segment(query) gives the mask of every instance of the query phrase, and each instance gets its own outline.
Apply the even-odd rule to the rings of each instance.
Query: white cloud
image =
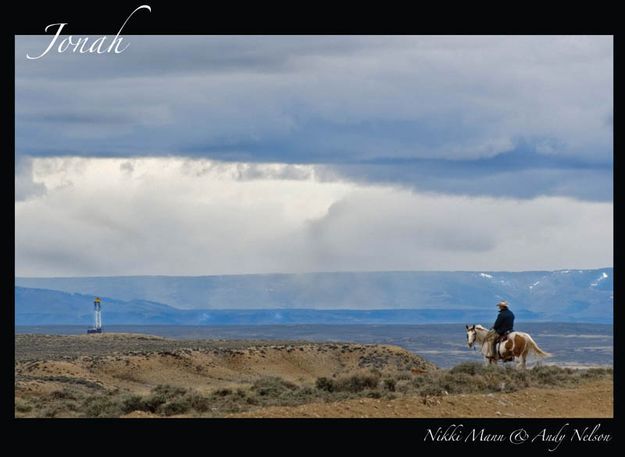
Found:
[[[40,196],[46,193],[46,187],[40,182],[36,182],[33,178],[32,161],[30,157],[20,156],[16,156],[15,173],[15,201],[21,201]]]
[[[231,163],[174,158],[103,159],[55,158],[33,160],[33,179],[48,188],[46,194],[16,203],[16,275],[23,276],[158,274],[187,275],[350,270],[401,270],[424,269],[459,270],[515,270],[601,267],[611,265],[613,248],[613,204],[582,202],[567,198],[545,197],[528,200],[477,198],[412,192],[398,188],[330,179],[321,166]]]

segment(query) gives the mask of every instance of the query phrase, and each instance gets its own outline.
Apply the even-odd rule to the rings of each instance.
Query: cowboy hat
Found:
[[[505,307],[507,308],[509,306],[507,302],[508,301],[502,300],[504,301],[500,301],[496,306]]]

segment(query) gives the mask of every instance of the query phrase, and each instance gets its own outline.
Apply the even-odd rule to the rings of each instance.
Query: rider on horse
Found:
[[[514,318],[515,318],[514,314],[508,309],[508,304],[506,301],[502,301],[497,304],[499,308],[499,313],[495,322],[492,328],[488,333],[485,340],[489,343],[488,346],[489,352],[488,357],[496,359],[498,356],[496,348],[496,344],[501,337],[513,331]]]

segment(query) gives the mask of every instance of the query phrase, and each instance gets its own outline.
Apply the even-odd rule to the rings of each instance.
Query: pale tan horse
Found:
[[[548,357],[552,355],[544,351],[538,346],[529,334],[515,331],[510,333],[506,341],[498,346],[498,358],[496,359],[487,356],[489,352],[485,338],[489,330],[478,324],[476,325],[466,325],[468,347],[471,348],[476,343],[481,344],[481,351],[489,364],[497,363],[497,360],[509,360],[514,359],[518,367],[525,368],[528,354],[532,351],[536,356],[543,357]]]

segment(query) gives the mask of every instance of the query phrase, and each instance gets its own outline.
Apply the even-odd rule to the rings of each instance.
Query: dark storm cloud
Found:
[[[51,54],[36,61],[25,60],[25,54],[44,47],[46,37],[17,37],[16,42],[16,153],[33,156],[137,157],[178,155],[233,161],[327,164],[346,179],[396,183],[420,190],[527,198],[543,195],[562,195],[591,200],[612,200],[612,39],[608,37],[251,37],[148,37],[129,36],[131,47],[120,55]]]
[[[494,157],[474,160],[457,160],[415,159],[401,160],[385,159],[362,164],[339,164],[334,167],[334,172],[359,182],[399,183],[417,190],[471,195],[475,196],[496,195],[503,197],[522,198],[532,198],[542,195],[568,196],[580,199],[599,201],[611,201],[613,197],[613,171],[611,163],[590,163],[574,158],[547,156],[520,147],[512,151]]]

